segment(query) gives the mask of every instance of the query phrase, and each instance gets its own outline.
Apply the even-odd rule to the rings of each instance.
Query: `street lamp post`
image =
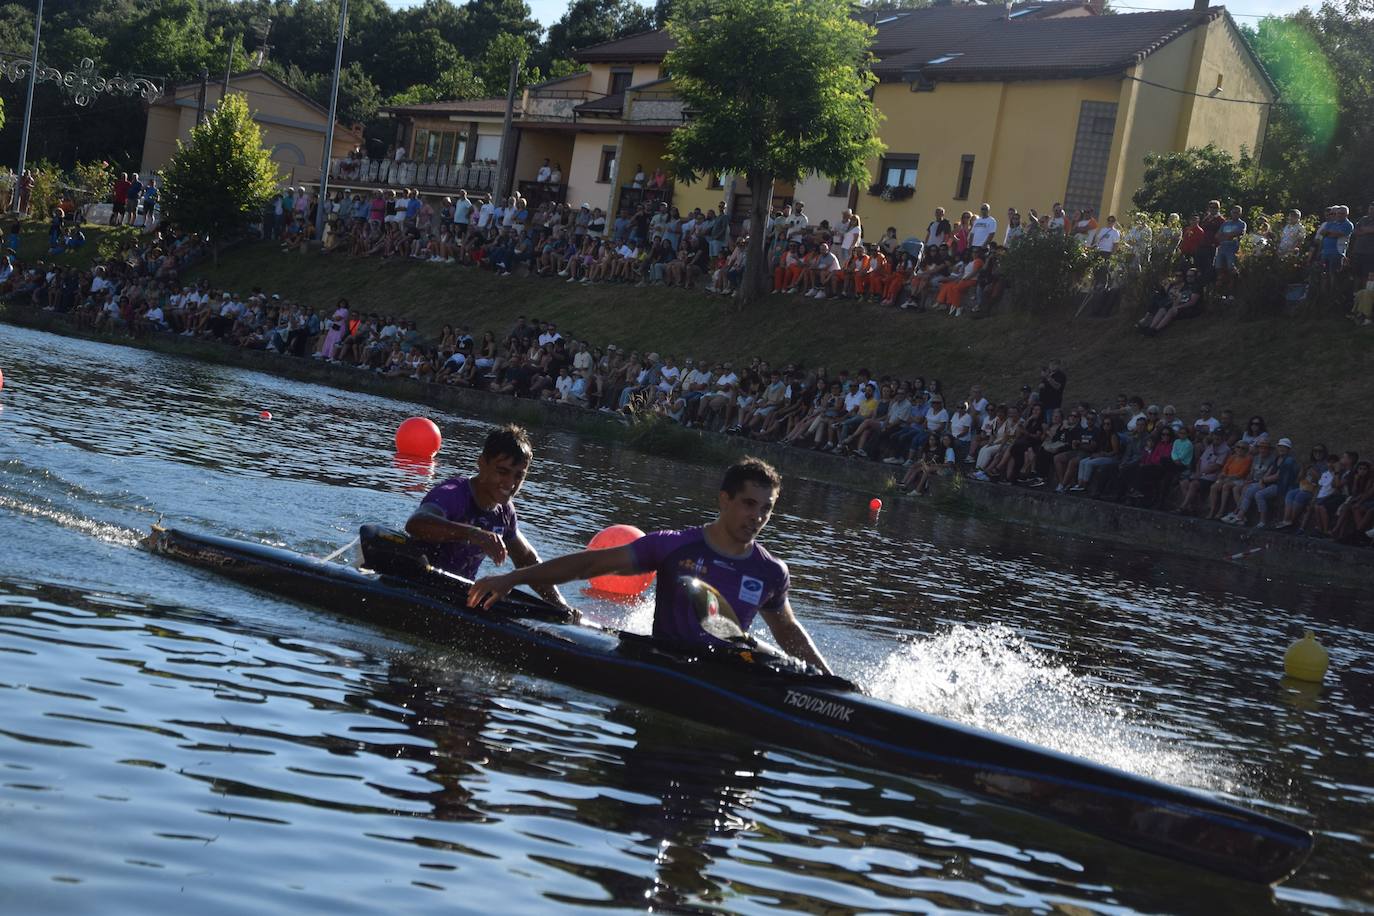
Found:
[[[332,85],[321,162],[321,170],[315,230],[316,239],[322,242],[326,215],[328,184],[337,109],[338,92],[347,18],[348,0],[340,0],[340,13]]]
[[[23,122],[13,197],[13,208],[18,211],[21,191],[22,177],[25,170],[33,100],[38,68],[38,61],[44,0],[38,0],[37,6],[28,84],[27,88]]]

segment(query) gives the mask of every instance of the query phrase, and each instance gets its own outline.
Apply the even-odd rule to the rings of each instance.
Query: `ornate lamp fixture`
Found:
[[[100,95],[138,95],[149,102],[161,94],[162,89],[156,82],[144,77],[126,77],[121,73],[109,78],[96,73],[94,60],[84,57],[74,70],[64,72],[56,68],[39,65],[34,72],[34,80],[39,83],[56,83],[67,91],[78,106],[87,106]],[[28,78],[32,64],[29,60],[17,59],[0,60],[0,74],[14,82]]]

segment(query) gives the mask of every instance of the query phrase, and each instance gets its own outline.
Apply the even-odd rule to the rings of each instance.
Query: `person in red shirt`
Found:
[[[1197,252],[1205,237],[1205,233],[1200,224],[1202,214],[1194,214],[1189,224],[1182,231],[1179,247],[1180,253],[1196,265]]]
[[[113,186],[113,202],[111,218],[111,225],[117,225],[122,222],[122,218],[126,210],[128,192],[131,182],[127,173],[121,173],[120,177]]]

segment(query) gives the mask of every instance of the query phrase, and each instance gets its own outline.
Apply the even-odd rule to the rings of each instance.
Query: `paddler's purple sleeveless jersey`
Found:
[[[516,537],[518,520],[512,503],[499,504],[488,510],[478,508],[468,477],[457,476],[449,479],[433,488],[422,500],[422,505],[436,505],[448,521],[468,525],[492,532],[509,544]],[[431,563],[445,570],[470,579],[474,577],[486,554],[474,544],[448,542],[424,546]]]
[[[702,629],[690,599],[679,584],[680,577],[695,577],[714,587],[733,609],[743,630],[747,631],[758,611],[781,611],[785,605],[789,584],[787,566],[756,543],[749,555],[739,558],[722,555],[707,544],[702,527],[679,531],[656,531],[632,543],[637,571],[657,573],[653,635],[658,638],[711,643],[721,642]]]

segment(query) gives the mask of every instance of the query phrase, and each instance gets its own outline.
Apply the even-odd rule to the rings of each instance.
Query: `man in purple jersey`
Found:
[[[524,429],[510,424],[490,431],[477,462],[478,474],[472,477],[454,476],[432,488],[406,523],[406,531],[425,551],[432,565],[465,578],[473,578],[485,557],[499,565],[509,557],[517,567],[530,567],[540,562],[535,549],[518,529],[513,499],[525,479],[532,457],[532,449]],[[541,596],[560,607],[568,606],[553,584],[537,588]]]
[[[727,469],[718,494],[719,516],[707,526],[675,531],[657,531],[623,547],[576,552],[509,573],[477,579],[469,593],[468,605],[487,607],[518,585],[542,587],[609,574],[657,573],[653,636],[678,642],[715,643],[732,628],[719,626],[721,617],[738,622],[738,629],[745,632],[759,612],[782,650],[829,673],[829,668],[793,612],[788,601],[789,576],[787,566],[754,541],[771,517],[780,489],[780,477],[770,464],[748,457]]]

